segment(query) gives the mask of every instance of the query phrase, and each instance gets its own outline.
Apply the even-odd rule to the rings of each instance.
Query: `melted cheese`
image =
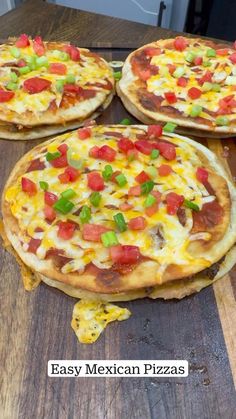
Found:
[[[132,313],[128,309],[119,307],[109,303],[105,303],[101,301],[94,300],[81,300],[75,304],[73,312],[71,325],[80,343],[94,343],[98,338],[104,329],[106,328],[107,324],[116,320],[121,321],[128,319]]]

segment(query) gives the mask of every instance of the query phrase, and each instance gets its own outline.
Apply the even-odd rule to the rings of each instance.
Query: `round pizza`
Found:
[[[178,37],[174,39],[159,40],[144,46],[133,52],[127,58],[123,68],[122,77],[118,85],[118,93],[127,109],[131,113],[141,121],[148,124],[160,122],[165,123],[171,122],[179,126],[179,131],[200,135],[221,136],[230,136],[236,132],[236,45],[220,44],[213,41],[194,38]]]
[[[86,49],[75,47],[74,45],[56,42],[44,42],[39,35],[32,39],[23,33],[17,40],[10,41],[5,44],[0,45],[0,137],[6,139],[32,139],[50,135],[78,127],[87,119],[96,117],[108,106],[113,97],[114,83],[113,71],[104,59]]]
[[[125,300],[147,296],[154,298],[181,298],[208,285],[221,276],[231,268],[236,258],[234,243],[236,239],[236,192],[225,171],[213,153],[199,143],[176,134],[163,134],[161,126],[130,126],[112,125],[86,127],[57,137],[35,147],[18,162],[11,173],[4,190],[2,202],[2,210],[5,233],[18,258],[45,282],[74,296],[116,300]]]

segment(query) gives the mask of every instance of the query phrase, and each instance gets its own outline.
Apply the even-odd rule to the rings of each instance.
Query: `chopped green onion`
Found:
[[[212,86],[212,91],[217,92],[219,92],[221,89],[221,85],[216,83],[213,83]]]
[[[16,73],[12,71],[11,70],[10,77],[11,81],[13,82],[17,82],[18,81],[18,77]]]
[[[36,60],[36,66],[37,68],[45,66],[43,67],[47,67],[49,65],[48,60],[49,59],[45,56],[39,56],[41,57],[37,57]]]
[[[79,215],[80,221],[83,223],[87,223],[91,218],[91,209],[86,205],[85,204],[82,208],[82,209]]]
[[[206,55],[208,57],[216,57],[216,53],[215,49],[210,48],[210,49],[207,50]]]
[[[148,174],[149,174],[151,178],[155,178],[156,177],[158,172],[157,171],[156,167],[152,166],[151,166],[146,169],[146,170]]]
[[[184,67],[177,67],[175,71],[174,70],[173,75],[175,78],[179,78],[183,76],[185,72],[185,71]]]
[[[61,195],[63,198],[70,199],[75,197],[76,196],[76,192],[72,189],[70,188],[61,193]]]
[[[113,217],[117,227],[121,233],[122,232],[123,232],[127,230],[127,227],[126,222],[122,213],[118,213],[113,216]]]
[[[200,209],[198,205],[193,202],[186,199],[184,201],[184,205],[189,208],[195,211],[199,211]]]
[[[120,123],[122,125],[130,125],[131,123],[130,119],[129,118],[125,118],[121,120]]]
[[[52,54],[54,57],[59,59],[63,61],[68,61],[69,59],[69,55],[65,52],[58,50],[53,50]]]
[[[122,174],[117,175],[116,178],[115,178],[119,186],[122,187],[126,185],[127,181],[126,176],[125,178],[124,174],[120,173]]]
[[[208,91],[212,90],[213,84],[209,82],[204,82],[202,88],[202,89],[204,92],[208,92]]]
[[[56,88],[56,89],[58,92],[62,92],[64,87],[65,81],[63,80],[57,80],[55,84]]]
[[[224,116],[218,116],[216,119],[216,125],[224,126],[229,125],[229,121],[228,117]]]
[[[203,65],[204,67],[208,67],[211,66],[211,62],[208,60],[203,60]]]
[[[202,111],[202,106],[198,105],[193,105],[191,109],[190,114],[191,117],[195,117],[199,116]]]
[[[166,132],[173,133],[175,129],[177,126],[177,125],[171,122],[169,122],[165,124],[163,128],[164,132]]]
[[[118,81],[120,80],[122,76],[122,72],[121,71],[117,71],[113,73],[115,80]]]
[[[190,62],[191,64],[194,60],[194,59],[196,56],[194,53],[188,52],[185,57],[186,61]]]
[[[35,70],[36,68],[36,59],[39,58],[35,55],[36,56],[28,56],[24,58],[27,63],[28,67],[29,65],[30,70]]]
[[[69,213],[74,207],[74,204],[70,201],[67,199],[63,197],[61,197],[53,206],[53,208],[60,212],[60,213],[65,214]]]
[[[154,159],[158,158],[159,154],[160,154],[159,150],[155,149],[153,149],[150,155],[151,160],[152,159]]]
[[[156,199],[153,195],[149,194],[146,199],[144,203],[145,208],[146,207],[149,207],[153,205],[155,202],[156,204]]]
[[[141,184],[141,193],[142,195],[146,195],[150,193],[154,187],[154,183],[151,179],[150,181],[147,181]]]
[[[68,74],[65,79],[66,84],[67,83],[74,84],[76,81],[76,79],[74,75],[72,74]]]
[[[104,168],[103,172],[102,170],[102,175],[105,181],[109,181],[113,173],[113,170],[111,165],[106,165]]]
[[[16,47],[12,47],[10,50],[10,54],[15,58],[19,58],[21,56],[21,52],[20,49],[19,49]]]
[[[57,151],[53,153],[47,152],[46,156],[46,160],[49,161],[51,161],[61,156],[61,153],[58,151]]]
[[[29,73],[31,71],[29,66],[23,66],[25,67],[20,67],[18,70],[22,75],[25,74]]]
[[[43,191],[47,191],[49,186],[49,184],[48,183],[44,181],[40,181],[39,183],[40,187]]]
[[[7,82],[6,88],[7,90],[11,90],[12,91],[17,90],[18,86],[18,84],[13,82],[9,82],[8,84]]]
[[[92,192],[89,198],[91,203],[94,207],[98,207],[102,197],[100,193],[98,192]]]
[[[110,247],[119,244],[116,234],[112,231],[109,231],[102,234],[101,235],[101,240],[103,244],[106,247]]]

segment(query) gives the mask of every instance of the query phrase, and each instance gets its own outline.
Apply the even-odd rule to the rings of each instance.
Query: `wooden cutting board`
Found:
[[[0,252],[1,282],[1,329],[0,344],[2,372],[1,377],[2,382],[0,415],[2,419],[29,418],[63,419],[68,418],[119,419],[123,418],[198,419],[236,419],[236,401],[234,385],[236,381],[236,338],[235,334],[236,316],[236,268],[223,279],[199,293],[179,301],[150,300],[146,299],[119,304],[130,309],[132,316],[128,321],[112,323],[94,345],[80,345],[70,325],[72,312],[76,300],[43,284],[31,293],[24,291],[18,267],[12,256],[1,247]],[[84,378],[47,378],[47,362],[51,359],[128,359],[148,359],[152,360],[165,359],[184,359],[189,361],[190,373],[188,378]],[[40,141],[24,142],[2,141],[0,143],[0,179],[1,191],[10,172],[17,160]],[[236,139],[210,140],[203,138],[201,142],[215,152],[231,175],[236,177]],[[129,117],[134,123],[138,122],[126,112],[117,96],[110,106],[98,120],[97,123],[118,123],[125,117]],[[129,51],[101,49],[97,51],[107,60],[123,60]]]

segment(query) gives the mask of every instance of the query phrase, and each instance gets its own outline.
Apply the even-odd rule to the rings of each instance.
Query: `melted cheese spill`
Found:
[[[142,255],[152,259],[165,267],[172,263],[182,265],[190,264],[195,265],[200,263],[207,267],[211,263],[207,260],[195,258],[189,254],[187,249],[190,242],[190,236],[193,223],[192,210],[185,208],[186,214],[186,226],[181,225],[177,216],[169,215],[166,210],[165,197],[169,192],[173,191],[184,196],[187,200],[193,200],[201,208],[206,198],[210,198],[207,190],[196,178],[196,167],[201,166],[201,162],[192,145],[184,142],[178,137],[164,137],[176,145],[176,159],[168,162],[174,172],[167,177],[161,177],[157,174],[154,180],[156,184],[154,188],[162,193],[162,201],[159,206],[159,210],[151,217],[146,216],[144,212],[144,202],[147,196],[133,197],[127,196],[130,187],[136,185],[135,177],[143,170],[147,171],[149,167],[168,163],[161,155],[155,160],[151,160],[149,156],[139,153],[139,159],[129,163],[122,153],[118,152],[117,139],[111,136],[104,138],[104,132],[108,131],[107,127],[95,126],[92,130],[92,137],[84,141],[79,140],[76,132],[57,137],[48,147],[48,151],[54,152],[61,143],[66,143],[70,147],[74,149],[79,158],[86,160],[86,167],[101,172],[108,163],[105,161],[89,157],[89,150],[101,141],[101,145],[106,144],[117,151],[116,158],[111,164],[114,171],[119,170],[125,175],[128,181],[123,188],[112,182],[105,182],[105,189],[101,191],[102,199],[98,208],[92,207],[88,197],[92,192],[87,185],[87,174],[83,173],[76,182],[65,184],[59,182],[58,175],[65,170],[53,168],[45,159],[45,152],[33,153],[28,157],[29,161],[39,158],[47,165],[45,169],[27,173],[23,175],[37,184],[38,192],[35,196],[29,197],[21,188],[21,175],[17,180],[6,192],[5,198],[10,204],[12,214],[17,220],[20,228],[23,251],[27,251],[30,237],[42,240],[36,254],[39,259],[43,260],[49,248],[55,248],[63,251],[65,256],[73,260],[63,266],[62,273],[78,272],[82,273],[87,265],[91,262],[99,268],[104,269],[110,268],[112,264],[109,255],[109,250],[100,243],[85,241],[82,236],[82,225],[78,216],[72,213],[65,215],[57,213],[57,219],[50,225],[44,219],[44,193],[39,186],[39,182],[43,181],[49,184],[49,190],[59,197],[62,192],[71,187],[76,193],[76,197],[71,200],[75,204],[74,212],[84,205],[88,205],[91,209],[92,217],[90,223],[103,225],[114,230],[115,226],[113,216],[119,212],[119,205],[125,201],[132,204],[133,208],[123,213],[127,223],[132,217],[145,216],[148,224],[144,231],[132,231],[128,229],[124,233],[116,232],[120,244],[138,246]],[[71,240],[64,240],[58,237],[58,221],[73,221],[79,224],[80,228],[76,230]],[[136,134],[144,131],[128,127],[122,134],[132,139],[136,139]],[[164,239],[164,246],[160,246],[157,234],[160,230]],[[114,128],[109,128],[109,131],[119,131]],[[157,278],[164,273],[161,269]],[[42,228],[42,232],[37,231],[38,227]],[[108,208],[114,204],[117,208]]]
[[[151,76],[147,81],[147,87],[148,91],[153,93],[158,96],[164,96],[164,93],[173,92],[177,95],[178,101],[170,106],[180,111],[184,113],[185,116],[189,116],[193,105],[200,105],[205,109],[198,115],[214,123],[215,117],[203,111],[205,110],[216,112],[219,108],[219,100],[224,97],[235,93],[236,78],[228,75],[235,73],[235,65],[229,60],[228,56],[218,56],[209,58],[205,55],[209,47],[205,45],[196,46],[192,43],[182,52],[165,48],[163,54],[155,56],[151,59],[151,65],[155,65],[159,67],[159,74]],[[221,83],[221,87],[220,92],[209,91],[203,92],[200,98],[192,100],[187,93],[190,88],[195,87],[202,90],[202,86],[199,86],[197,79],[202,77],[208,71],[213,73],[212,83]],[[184,72],[183,76],[189,79],[186,87],[181,87],[177,85],[177,79],[170,74],[166,65],[173,64],[177,67],[183,68]],[[211,64],[207,67],[202,66],[204,65],[193,66],[184,59],[189,52],[202,57]],[[162,106],[169,106],[168,100],[163,99]],[[235,118],[235,114],[227,115],[230,121]],[[227,49],[233,54],[236,50]]]
[[[130,317],[131,313],[128,309],[119,307],[110,303],[106,303],[99,301],[85,300],[81,300],[74,306],[71,325],[79,341],[79,342],[88,344],[93,343],[97,340],[100,335],[109,323],[116,320],[121,321],[126,320]]]

